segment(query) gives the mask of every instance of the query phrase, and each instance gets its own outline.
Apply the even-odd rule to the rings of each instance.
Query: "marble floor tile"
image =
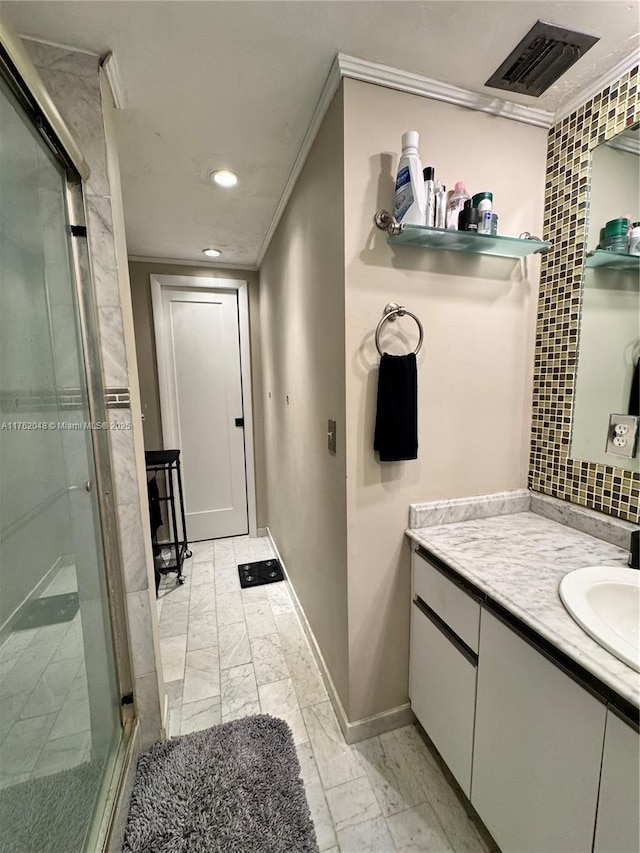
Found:
[[[234,567],[230,567],[232,568],[216,571],[215,580],[215,588],[218,593],[228,593],[239,592],[241,588],[237,569]]]
[[[301,767],[301,777],[304,783],[305,792],[316,834],[319,850],[324,851],[337,848],[335,830],[315,761],[310,743],[298,745],[296,749]]]
[[[187,645],[188,651],[210,647],[217,644],[217,621],[216,610],[199,613],[191,613],[188,624]]]
[[[220,666],[222,670],[251,662],[251,650],[246,625],[244,622],[230,625],[219,626],[218,633],[218,638],[220,654]]]
[[[213,560],[214,554],[214,543],[211,539],[207,541],[203,541],[190,543],[189,547],[192,552],[192,557],[190,559],[193,563],[208,562]]]
[[[202,585],[196,587],[193,595],[191,595],[189,607],[189,615],[216,610],[216,589],[214,586]]]
[[[298,700],[301,707],[317,704],[328,700],[328,695],[312,652],[308,649],[286,655],[286,661]]]
[[[412,742],[400,732],[391,737],[385,736],[371,738],[356,744],[352,747],[358,753],[385,817],[424,802],[427,798],[425,790],[406,759],[406,752],[412,750]]]
[[[250,641],[251,652],[256,675],[257,683],[260,685],[275,681],[279,681],[289,677],[289,669],[283,653],[282,646],[279,634],[275,633],[269,635],[258,637]]]
[[[244,607],[245,617],[247,625],[249,637],[254,638],[275,633],[277,629],[268,601],[266,599],[262,601],[244,601]]]
[[[84,650],[82,626],[79,622],[73,624],[53,653],[52,660],[55,661],[71,658],[84,657]]]
[[[217,647],[187,651],[186,660],[183,697],[183,702],[187,703],[220,696],[220,667],[218,651]]]
[[[225,560],[235,560],[235,556],[233,543],[233,539],[229,538],[225,539],[218,539],[213,542],[213,556],[216,564]]]
[[[284,680],[260,685],[258,689],[261,708],[262,712],[286,720],[292,732],[294,744],[306,743],[309,739],[291,679]]]
[[[0,697],[0,744],[3,742],[9,731],[15,722],[20,718],[20,714],[32,691],[28,688],[27,690]]]
[[[0,647],[0,661],[13,660],[23,651],[25,650],[35,636],[36,630],[32,630],[18,631],[11,633],[6,639]]]
[[[161,639],[171,637],[186,635],[189,616],[189,605],[187,601],[174,603],[166,600],[163,604],[162,611],[159,623],[159,634]]]
[[[442,827],[429,803],[423,803],[408,810],[394,814],[386,820],[388,828],[398,853],[452,853],[458,853],[450,845]]]
[[[266,590],[268,585],[261,585],[259,586],[240,588],[243,604],[260,601],[267,601],[267,594]]]
[[[56,718],[56,714],[49,714],[16,721],[12,727],[0,750],[0,787],[15,783],[18,777],[31,773],[37,762],[41,749],[48,737]]]
[[[324,788],[327,789],[366,775],[358,756],[344,741],[330,703],[329,701],[302,709],[302,714]]]
[[[187,734],[209,728],[222,722],[221,709],[221,699],[206,699],[182,705],[182,710],[180,734]]]
[[[184,679],[187,648],[187,634],[180,636],[172,636],[161,638],[160,642],[163,671],[163,677],[166,682],[171,682]]]
[[[425,791],[427,801],[433,809],[453,849],[458,853],[485,853],[487,848],[453,788],[427,747],[415,726],[408,726],[380,736],[382,743],[394,741],[401,744],[403,755],[409,770],[413,773]]]
[[[59,712],[50,734],[51,739],[59,738],[90,730],[90,710],[87,683],[76,678]]]
[[[383,818],[379,817],[371,820],[352,825],[337,833],[340,853],[395,853],[396,848]]]
[[[294,605],[288,587],[288,582],[284,581],[268,585],[266,593],[274,616],[283,613],[289,613],[294,612]]]
[[[223,670],[221,674],[221,717],[223,722],[258,713],[260,707],[258,697],[258,691],[253,666],[249,663]]]
[[[78,659],[71,659],[49,664],[21,712],[21,719],[40,716],[60,711],[70,690],[76,675],[83,662]]]
[[[291,654],[297,652],[308,650],[308,644],[298,619],[297,615],[293,612],[286,612],[278,614],[274,617],[278,632],[281,637],[283,648],[286,654]]]
[[[326,791],[326,797],[330,812],[336,831],[340,832],[350,826],[377,818],[381,816],[380,808],[368,779],[363,777],[339,785]]]
[[[0,683],[0,696],[8,696],[28,690],[33,690],[41,678],[48,665],[48,660],[37,660],[32,663],[13,667],[11,670]]]
[[[33,777],[49,775],[63,771],[90,761],[91,741],[90,732],[86,731],[54,739],[48,739],[43,746],[33,771]]]
[[[190,566],[190,573],[192,590],[197,586],[206,585],[211,586],[215,586],[215,574],[213,561],[207,561],[209,562],[196,563]]]
[[[218,593],[216,597],[216,609],[218,624],[219,626],[243,622],[245,621],[245,615],[241,596],[239,591],[234,592]]]

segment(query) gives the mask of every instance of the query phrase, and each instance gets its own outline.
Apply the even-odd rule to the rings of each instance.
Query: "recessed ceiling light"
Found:
[[[202,250],[202,253],[210,257],[219,257],[222,253],[218,250],[214,248],[207,248]]]
[[[238,178],[236,174],[229,170],[218,170],[211,173],[211,180],[218,185],[224,187],[234,187],[238,182]]]

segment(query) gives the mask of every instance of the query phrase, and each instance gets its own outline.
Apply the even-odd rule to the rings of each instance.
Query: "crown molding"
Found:
[[[548,129],[553,124],[554,114],[548,111],[515,103],[499,98],[465,89],[414,73],[342,54],[338,54],[337,59],[342,77],[358,80],[417,95],[431,99],[438,100],[527,124]]]
[[[256,261],[257,269],[261,265],[271,240],[279,223],[330,103],[342,79],[347,78],[379,85],[396,90],[450,103],[539,127],[548,128],[553,124],[554,115],[550,112],[521,105],[473,92],[420,75],[338,53],[334,60],[317,103],[307,130],[264,239]]]
[[[240,270],[250,272],[257,272],[258,268],[256,264],[245,263],[190,260],[152,256],[146,256],[128,255],[128,262],[180,266],[186,266],[194,268],[202,268]]]
[[[332,64],[299,150],[259,252],[256,264],[259,268],[278,225],[306,160],[331,101],[337,90],[343,76],[339,64],[340,55],[337,55]]]
[[[614,67],[602,74],[598,79],[560,107],[555,113],[553,121],[554,125],[568,117],[608,86],[614,83],[639,63],[637,45],[634,50],[617,63]]]

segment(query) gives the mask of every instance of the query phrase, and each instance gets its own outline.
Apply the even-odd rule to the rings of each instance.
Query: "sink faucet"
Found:
[[[640,530],[635,530],[631,532],[630,543],[630,551],[628,563],[629,566],[634,569],[640,569]]]

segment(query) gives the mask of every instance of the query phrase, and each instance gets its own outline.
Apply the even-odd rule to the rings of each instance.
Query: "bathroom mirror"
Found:
[[[586,252],[583,275],[577,370],[572,424],[571,457],[578,460],[604,464],[640,473],[640,442],[634,458],[618,454],[621,448],[612,447],[611,415],[637,415],[637,395],[632,396],[632,388],[638,381],[638,362],[640,355],[640,256],[624,254],[623,226],[610,226],[605,236],[605,224],[612,220],[628,217],[632,223],[640,222],[640,123],[592,149]],[[602,249],[613,240],[614,251]]]

